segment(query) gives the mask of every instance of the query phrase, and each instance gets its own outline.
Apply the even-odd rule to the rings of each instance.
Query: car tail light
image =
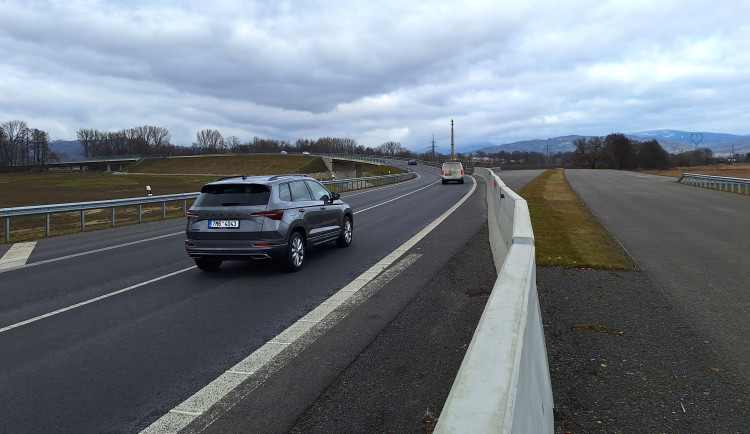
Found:
[[[441,170],[441,176],[444,176],[445,175],[445,171],[443,170]]]
[[[463,177],[464,173],[463,168],[461,171],[461,174]]]
[[[250,215],[253,216],[260,216],[267,217],[273,220],[281,220],[283,216],[284,212],[284,210],[275,210],[273,211],[255,212]]]
[[[192,211],[187,211],[185,215],[188,220],[189,220],[192,218],[197,218],[198,216],[198,214]]]

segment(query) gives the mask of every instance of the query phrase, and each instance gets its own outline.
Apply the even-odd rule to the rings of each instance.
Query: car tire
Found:
[[[342,248],[350,246],[352,241],[353,233],[353,224],[351,216],[345,216],[343,224],[342,233],[340,237],[336,241],[337,245]]]
[[[195,262],[197,267],[203,271],[210,272],[214,272],[218,271],[219,267],[221,266],[222,260],[220,259],[208,257],[201,257],[199,258],[195,258]]]
[[[443,186],[444,185],[446,184],[446,180],[444,178],[442,181]]]
[[[284,261],[285,268],[289,271],[294,272],[299,271],[303,266],[305,262],[305,257],[306,251],[304,238],[300,232],[294,231],[290,236],[286,254]]]

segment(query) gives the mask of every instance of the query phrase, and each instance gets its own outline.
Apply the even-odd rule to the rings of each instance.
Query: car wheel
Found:
[[[444,185],[446,184],[446,180],[444,178],[442,181],[443,186]]]
[[[305,259],[305,242],[303,236],[298,232],[293,232],[290,237],[287,253],[285,259],[286,268],[290,271],[294,272],[298,271],[303,267]]]
[[[201,257],[199,258],[195,258],[195,262],[197,267],[202,270],[208,272],[217,272],[222,262],[221,259],[206,257]]]
[[[347,247],[351,245],[353,234],[353,225],[351,217],[345,215],[344,222],[341,236],[336,240],[338,247]]]

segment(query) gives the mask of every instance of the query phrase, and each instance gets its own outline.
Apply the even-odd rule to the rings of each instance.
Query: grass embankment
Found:
[[[179,174],[183,175],[192,174],[203,174],[221,176],[234,175],[261,175],[295,173],[314,173],[327,171],[326,165],[320,157],[306,156],[251,155],[247,156],[215,156],[160,159],[148,159],[137,162],[128,167],[124,171],[129,173],[152,174]]]
[[[141,160],[126,168],[123,173],[79,172],[18,173],[0,174],[0,208],[4,208],[129,198],[146,196],[146,186],[150,186],[154,195],[198,192],[203,184],[216,180],[220,176],[240,174],[250,175],[296,173],[319,174],[329,172],[321,157],[305,156],[258,155],[254,156],[216,156]],[[11,218],[11,242],[33,239],[44,237],[44,216]],[[52,214],[50,224],[54,236],[80,231],[80,212]],[[86,231],[111,227],[111,210],[86,211],[85,218]],[[137,207],[116,208],[115,226],[134,224],[138,222]],[[142,206],[142,221],[160,220],[162,212],[161,204]],[[172,202],[167,204],[166,218],[183,218],[182,202]],[[368,176],[380,175],[380,170],[402,172],[394,167],[379,167]],[[0,244],[4,239],[4,223],[0,218]]]
[[[562,169],[545,171],[525,187],[519,193],[528,203],[535,240],[537,266],[560,266],[574,268],[588,268],[630,270],[635,268],[635,264],[608,232],[589,211],[567,182]]]

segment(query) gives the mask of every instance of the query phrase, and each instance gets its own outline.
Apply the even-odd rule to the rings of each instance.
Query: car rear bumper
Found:
[[[287,250],[286,244],[275,244],[271,242],[257,241],[231,241],[223,240],[219,243],[205,240],[199,240],[187,239],[185,242],[185,247],[188,254],[191,258],[196,258],[209,256],[227,260],[268,259],[283,257]]]

